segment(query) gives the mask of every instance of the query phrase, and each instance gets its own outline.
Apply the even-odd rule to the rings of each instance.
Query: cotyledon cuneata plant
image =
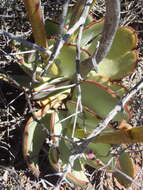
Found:
[[[126,187],[131,186],[131,181],[114,169],[116,168],[130,177],[134,179],[134,163],[127,152],[123,152],[117,156],[113,155],[112,145],[126,144],[131,143],[142,142],[142,127],[133,128],[126,123],[131,117],[131,112],[130,108],[127,104],[123,106],[123,111],[118,113],[111,121],[119,121],[119,129],[115,130],[111,123],[95,137],[90,140],[83,149],[82,154],[74,160],[70,170],[68,166],[71,156],[75,154],[78,147],[78,142],[86,142],[86,139],[92,135],[95,129],[97,130],[99,125],[107,116],[110,111],[116,106],[123,95],[127,93],[127,89],[121,85],[121,79],[126,76],[131,74],[135,69],[139,53],[135,50],[138,42],[137,33],[132,27],[119,27],[120,9],[120,1],[116,0],[106,0],[106,14],[104,19],[99,20],[95,20],[90,13],[92,6],[96,6],[95,1],[89,0],[77,1],[73,7],[68,7],[69,1],[65,2],[63,10],[59,20],[55,21],[48,19],[44,20],[40,0],[24,0],[24,3],[32,29],[32,33],[36,44],[32,47],[41,51],[23,55],[17,55],[17,59],[21,68],[26,72],[24,76],[10,75],[20,86],[23,90],[32,92],[32,101],[37,102],[38,106],[37,110],[32,112],[32,116],[25,125],[25,129],[23,137],[23,152],[25,160],[35,176],[39,177],[40,173],[39,162],[39,154],[46,139],[49,138],[49,143],[48,158],[52,167],[58,172],[63,172],[63,176],[76,185],[85,188],[90,183],[85,173],[85,166],[89,165],[94,168],[106,167],[108,171],[112,171],[118,182]],[[21,45],[20,50],[28,50],[28,47]],[[19,39],[9,35],[13,39],[20,40]],[[31,46],[30,42],[25,45]],[[8,35],[5,31],[4,35]]]

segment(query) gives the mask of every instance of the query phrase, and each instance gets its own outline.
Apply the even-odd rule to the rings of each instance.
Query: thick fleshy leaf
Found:
[[[94,52],[96,49],[96,44],[99,39],[100,39],[103,27],[104,22],[102,21],[104,20],[100,20],[97,22],[98,21],[94,21],[90,24],[84,28],[83,36],[81,40],[81,47],[86,48],[84,49],[89,49],[90,45],[91,46],[93,40],[94,42]]]
[[[112,46],[108,55],[108,58],[111,59],[116,59],[121,56],[125,54],[126,54],[126,52],[133,50],[135,48],[136,48],[138,42],[137,33],[133,28],[129,27],[122,27],[118,29],[114,40]]]
[[[118,165],[119,163],[118,167],[123,173],[124,174],[132,178],[133,180],[135,176],[135,171],[134,166],[135,168],[133,161],[130,157],[128,153],[125,152],[123,153],[119,156],[119,161]],[[119,183],[127,188],[128,187],[132,184],[131,180],[127,179],[127,177],[123,176],[121,173],[117,172],[116,173],[115,171],[114,176],[119,182]]]
[[[85,158],[83,158],[83,162],[88,165],[92,167],[97,169],[98,168],[104,167],[106,164],[106,168],[108,163],[108,168],[111,169],[114,167],[115,167],[115,160],[111,158],[113,158],[113,155],[109,152],[111,152],[111,146],[110,144],[100,143],[89,143],[88,146],[88,151],[86,153]],[[110,160],[110,164],[109,162]]]
[[[92,110],[99,116],[103,118],[107,116],[107,115],[115,106],[118,102],[119,101],[118,98],[117,94],[110,88],[99,83],[94,81],[85,81],[81,83],[81,90],[82,104]],[[115,120],[122,120],[122,119],[127,117],[128,116],[124,113],[119,113],[115,118]],[[73,100],[76,100],[77,93],[77,89],[75,89],[74,93]]]
[[[71,148],[72,148],[70,144],[66,142],[62,139],[61,140],[59,143],[60,159],[61,157],[62,162],[62,166],[66,166],[64,165],[67,164],[69,162],[69,158],[71,154]]]
[[[111,149],[111,145],[110,144],[98,143],[94,144],[96,143],[90,143],[88,146],[89,149],[93,150],[97,157],[99,156],[104,157],[108,156],[109,153]]]
[[[88,132],[89,133],[95,129],[95,128],[99,123],[101,119],[102,118],[99,118],[95,112],[91,110],[87,107],[83,107],[83,112],[79,114],[78,115],[77,121],[76,124],[76,130],[78,130],[77,133],[75,130],[75,134],[78,139],[78,133],[80,136],[82,132],[82,134],[84,133],[79,129],[83,129],[84,131],[84,132]],[[67,105],[69,115],[74,114],[76,109],[76,102],[72,101],[68,101],[66,105]],[[72,117],[70,121],[71,130],[73,127],[75,117]],[[69,126],[68,127],[69,129]]]
[[[20,66],[20,70],[21,68],[27,75],[31,77],[30,83],[31,82],[32,82],[34,78],[33,87],[35,87],[39,85],[39,84],[49,80],[50,78],[54,76],[53,73],[51,73],[43,77],[39,76],[39,75],[43,70],[45,68],[45,64],[43,63],[41,58],[37,53],[33,52],[33,53],[26,54],[22,56],[21,55],[17,55],[16,57],[18,61],[18,65]],[[16,76],[12,76],[15,80],[24,86],[29,87],[29,82],[23,80],[20,81],[21,76],[17,75]],[[24,51],[28,51],[29,49],[30,48],[21,47],[21,50]],[[23,85],[24,84],[26,85]]]
[[[40,173],[39,168],[38,159],[39,153],[41,149],[45,139],[47,137],[46,128],[49,132],[50,128],[50,125],[51,113],[52,115],[51,111],[48,112],[49,109],[48,106],[43,109],[44,110],[40,110],[37,112],[35,112],[35,115],[38,121],[35,120],[31,117],[26,124],[24,132],[23,141],[23,152],[24,158],[26,161],[28,165],[28,166],[32,171],[34,175],[38,177]]]
[[[137,34],[137,33],[133,28],[129,27],[122,27],[117,30],[117,32],[111,48],[109,52],[107,57],[100,62],[98,69],[98,75],[101,75],[110,78],[110,80],[118,80],[129,74],[134,70],[138,56],[138,52],[137,51],[133,51],[137,46],[138,41]],[[96,50],[97,44],[100,39],[104,22],[105,21],[101,20],[98,22],[94,22],[85,28],[83,35],[83,38],[81,43],[83,48],[85,48],[92,55]]]
[[[57,172],[62,172],[66,167],[68,163],[69,165],[69,157],[71,156],[73,148],[72,144],[68,141],[66,141],[62,138],[60,138],[52,137],[52,141],[53,141],[55,145],[56,142],[57,148],[53,148],[52,146],[49,152],[49,160],[52,166]],[[78,158],[77,160],[75,160],[73,168],[72,166],[72,171],[68,173],[67,174],[66,178],[70,181],[74,183],[75,185],[80,186],[83,188],[86,187],[89,182],[89,181],[85,174],[84,170],[85,170],[83,165],[81,161]],[[52,117],[51,128],[53,130],[52,134],[57,135],[61,135],[61,132],[63,135],[63,131],[62,128],[63,127],[59,121],[63,117],[63,113],[61,112],[59,113],[57,112],[56,111]],[[60,118],[59,116],[60,114]]]
[[[109,144],[99,143],[93,144],[95,143],[90,143],[88,146],[88,148],[92,150],[94,152],[96,159],[99,159],[102,163],[106,165],[108,162],[112,157],[111,153],[110,155],[111,145]]]
[[[60,143],[59,150],[51,149],[49,152],[49,160],[54,169],[58,172],[63,171],[66,167],[66,166],[69,162],[69,157],[71,154],[71,145],[66,141],[62,140]],[[66,177],[68,180],[76,185],[81,187],[84,188],[89,184],[89,181],[85,174],[85,170],[83,165],[81,161],[79,160],[75,160],[75,162],[71,172],[67,173],[67,175]],[[53,159],[56,158],[55,157],[59,159],[57,160]]]
[[[72,182],[76,185],[82,187],[83,189],[87,187],[88,184],[89,186],[89,181],[85,174],[85,171],[83,170],[79,171],[73,170],[71,174],[70,172],[67,176],[68,180]]]
[[[58,100],[56,101],[60,100],[59,101],[66,98],[69,94],[71,90],[70,89],[70,88],[61,89],[57,89],[65,85],[68,85],[69,83],[69,81],[62,78],[57,78],[57,80],[55,79],[52,80],[44,83],[44,84],[39,85],[38,87],[34,89],[33,96],[33,100],[44,100],[48,102],[52,101],[53,100]]]
[[[66,44],[61,50],[61,52],[57,59],[55,61],[56,64],[59,69],[59,75],[61,76],[68,77],[66,78],[73,76],[76,72],[76,62],[75,64],[76,58],[76,47],[70,44]],[[81,53],[81,60],[86,59],[88,56],[87,52],[86,52],[82,50]]]
[[[115,92],[116,92],[117,95],[121,97],[126,93],[127,93],[127,89],[122,85],[121,86],[120,82],[113,82],[109,80],[109,78],[104,76],[98,75],[97,74],[95,71],[92,71],[88,74],[87,79],[88,80],[95,81],[100,83],[110,88]]]
[[[138,56],[138,55],[137,51],[129,51],[124,54],[115,58],[116,59],[112,59],[107,56],[104,60],[100,62],[98,69],[100,75],[105,76],[110,78],[110,80],[118,80],[126,76],[131,73],[135,69],[136,63]]]
[[[93,22],[93,17],[90,15],[88,15],[84,26],[86,27],[87,26]]]
[[[88,155],[89,158],[89,156],[93,158],[92,159],[86,158],[84,160],[85,165],[87,165],[91,166],[91,167],[96,169],[100,168],[104,166],[103,162],[96,158],[95,159],[95,155],[92,153],[88,153],[92,155]]]
[[[122,27],[118,29],[116,35],[109,53],[107,57],[100,62],[98,69],[98,75],[100,75],[111,78],[109,79],[112,80],[118,80],[129,74],[134,70],[138,56],[138,52],[132,49],[136,48],[138,41],[137,35],[136,31],[129,27]],[[90,47],[91,48],[92,44]]]
[[[131,51],[135,48],[136,48],[138,42],[137,33],[133,28],[129,27],[120,27],[117,31],[112,45],[108,55],[107,57],[112,60],[117,59],[125,54],[129,51]],[[99,20],[98,22],[94,22],[85,28],[85,32],[83,34],[82,46],[90,42],[87,49],[91,53],[95,52],[98,39],[99,41],[101,36],[102,35],[100,35],[102,31],[103,25],[104,24],[103,20]],[[96,36],[97,38],[97,40],[96,41]]]
[[[123,129],[113,131],[113,132],[108,131],[104,133],[104,132],[92,139],[92,142],[95,143],[101,143],[116,144],[118,145],[123,144],[127,144],[142,143],[143,141],[143,127],[141,126],[129,128],[128,130],[124,124]],[[129,126],[129,124],[126,125]]]
[[[68,26],[70,21],[73,8],[70,8],[69,6],[68,14],[66,18],[65,26]],[[93,22],[93,17],[90,15],[88,15],[84,26],[88,26],[89,24]]]

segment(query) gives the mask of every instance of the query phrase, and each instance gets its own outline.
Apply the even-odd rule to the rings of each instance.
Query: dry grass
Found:
[[[14,89],[13,85],[11,86],[7,86],[7,83],[0,80],[0,112],[1,110],[0,120],[0,189],[13,190],[27,190],[36,189],[38,190],[47,189],[48,184],[46,183],[48,182],[41,179],[37,179],[32,177],[30,172],[27,168],[22,156],[21,146],[22,142],[23,123],[26,120],[28,111],[27,105],[24,96],[20,96],[20,98],[16,99],[19,94],[22,93],[19,89]],[[143,76],[143,28],[142,30],[143,22],[143,1],[141,0],[136,1],[136,0],[131,1],[129,0],[121,0],[122,9],[121,16],[121,21],[120,25],[125,26],[131,26],[138,31],[139,37],[139,42],[138,49],[140,52],[140,56],[137,67],[133,74],[125,79],[124,78],[123,84],[129,89],[140,80]],[[29,23],[27,20],[26,14],[21,0],[3,0],[0,5],[0,28],[29,39],[31,38],[31,31]],[[91,180],[94,185],[93,189],[120,189],[124,189],[117,182],[113,180],[110,174],[105,171],[96,171],[90,168],[86,169]],[[7,38],[0,36],[0,72],[16,72],[15,70],[13,71],[11,65],[13,65],[17,62],[13,56],[5,56],[4,54],[10,53],[16,51],[13,42]],[[143,125],[143,92],[141,89],[134,97],[131,107],[133,111],[133,116],[130,122],[136,126]],[[141,150],[138,154],[133,153],[132,156],[136,163],[137,176],[136,181],[141,184],[142,180],[142,165],[143,167],[142,159],[143,155]],[[100,19],[105,13],[104,0],[98,0],[97,4],[93,10],[95,18]],[[44,6],[44,10],[50,12],[45,16],[53,16],[50,7],[47,3],[47,1],[42,1],[42,5]],[[134,145],[130,149],[138,150],[142,149],[142,145]],[[67,184],[63,184],[63,189],[76,189],[74,188],[70,188]],[[130,189],[139,190],[138,186],[134,186]],[[57,10],[57,14],[59,13]]]

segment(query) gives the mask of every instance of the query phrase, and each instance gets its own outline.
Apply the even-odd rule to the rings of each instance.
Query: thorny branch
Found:
[[[11,33],[1,30],[0,31],[0,35],[3,35],[9,37],[11,39],[21,43],[26,46],[42,52],[43,52],[49,56],[51,55],[51,51],[44,48],[38,45],[33,43],[21,38],[22,37],[18,37],[14,35]]]
[[[120,174],[126,178],[126,179],[130,181],[137,186],[141,188],[143,186],[139,184],[133,179],[131,177],[120,170],[118,169],[114,169],[114,172],[116,172]]]
[[[88,59],[86,60],[81,64],[80,73],[84,78],[90,70],[93,69],[93,60],[97,64],[107,55],[109,51],[113,41],[119,22],[120,14],[120,1],[118,0],[105,0],[106,4],[106,11],[105,22],[99,46],[95,54]],[[107,116],[99,126],[94,130],[92,134],[85,139],[81,144],[81,141],[78,147],[77,145],[77,150],[70,156],[69,161],[70,162],[67,166],[63,175],[63,177],[59,184],[64,180],[68,172],[70,172],[74,164],[74,161],[81,156],[81,155],[85,150],[88,144],[89,143],[98,135],[105,129],[108,124],[115,116],[118,112],[122,111],[122,110],[127,102],[139,89],[143,88],[143,78],[139,83],[128,92],[119,102],[115,107]],[[87,0],[82,14],[78,22],[71,28],[68,31],[61,39],[59,44],[55,52],[53,57],[48,64],[48,66],[42,74],[43,75],[47,71],[49,67],[57,57],[59,55],[60,51],[64,44],[70,37],[79,27],[85,23],[89,10],[92,0]],[[30,42],[22,39],[22,38],[14,36],[14,35],[5,31],[0,31],[0,35],[4,35],[25,45],[32,48],[45,53],[51,56],[51,51],[48,50]],[[32,114],[33,112],[32,108],[29,101],[29,106],[31,109]],[[26,98],[29,99],[29,97]]]
[[[109,123],[115,116],[118,112],[122,111],[125,105],[135,93],[142,88],[143,88],[143,79],[137,83],[125,96],[123,96],[119,102],[115,107],[107,116],[104,121],[100,123],[99,127],[96,128],[90,136],[89,136],[77,146],[76,145],[74,151],[71,155],[69,159],[69,164],[67,164],[67,167],[66,167],[59,184],[61,184],[63,180],[64,180],[66,175],[70,172],[71,172],[72,168],[73,165],[75,160],[79,158],[83,154],[86,149],[88,144],[98,135],[106,128]],[[132,180],[131,177],[130,180]],[[59,187],[59,186],[60,185],[56,186]],[[119,170],[118,172],[120,172]],[[137,183],[136,185],[138,185]],[[128,176],[127,177],[128,179]]]
[[[106,57],[110,49],[117,30],[119,24],[120,16],[120,1],[118,0],[105,0],[106,4],[106,13],[104,26],[101,39],[99,45],[99,46],[95,54],[94,54],[89,58],[85,60],[81,63],[81,67],[77,66],[77,74],[79,74],[80,73],[82,77],[85,77],[90,71],[91,70],[96,67],[97,64],[105,57]],[[107,117],[99,126],[99,127],[94,130],[92,134],[83,141],[80,145],[76,147],[76,151],[71,155],[69,159],[69,163],[65,169],[65,171],[63,174],[62,178],[59,183],[60,185],[66,176],[71,170],[75,160],[80,157],[85,150],[87,146],[92,140],[94,138],[104,130],[108,124],[114,117],[119,111],[121,111],[125,104],[135,92],[132,94],[132,92],[133,88],[130,93],[123,97],[117,106],[111,111]],[[60,42],[56,52],[51,63],[49,64],[52,64],[54,60],[59,54],[61,49],[64,44],[69,38],[74,31],[75,31],[80,27],[78,39],[77,44],[77,57],[80,64],[80,41],[82,34],[82,26],[84,25],[89,9],[89,7],[85,7],[90,1],[90,5],[93,1],[87,0],[86,3],[84,10],[79,21],[75,23],[75,24],[67,33]],[[75,122],[76,122],[77,113],[79,113],[79,109],[76,109]],[[80,98],[80,88],[79,91],[78,98]],[[47,71],[47,67],[46,69],[43,73],[43,74]],[[139,87],[135,87],[136,90]],[[57,187],[60,188],[59,184]],[[85,16],[85,12],[86,10],[86,14]],[[131,92],[132,95],[130,95]]]
[[[79,21],[75,23],[72,28],[70,28],[67,32],[61,39],[59,43],[58,47],[57,47],[55,52],[51,59],[48,59],[51,61],[48,61],[47,67],[45,69],[41,74],[42,77],[45,74],[49,68],[53,63],[54,61],[60,53],[61,50],[63,46],[68,40],[71,36],[80,26],[85,24],[86,20],[87,17],[89,12],[90,6],[92,4],[93,0],[87,0],[84,7],[82,14],[79,20],[77,20]]]
[[[92,134],[88,136],[80,145],[82,148],[82,152],[83,150],[83,146],[85,149],[88,143],[89,143],[106,128],[110,121],[115,117],[117,113],[122,111],[125,105],[131,98],[135,93],[142,88],[143,88],[143,79],[137,83],[127,94],[123,96],[119,102],[115,107],[107,116],[99,125],[99,126],[95,128],[95,130],[91,133]]]
[[[58,190],[59,190],[61,186],[63,181],[67,179],[66,178],[69,172],[70,173],[71,172],[74,165],[74,161],[82,155],[80,154],[73,155],[75,154],[71,155],[69,158],[69,162],[66,167],[64,171],[63,172],[61,181],[60,179],[58,184],[57,182],[57,185],[55,189]]]
[[[107,126],[111,120],[115,117],[118,112],[122,111],[125,105],[137,92],[138,91],[142,88],[143,88],[143,79],[139,81],[127,94],[123,96],[119,102],[115,107],[107,116],[99,125],[98,127],[95,127],[95,129],[90,136],[89,136],[81,142],[81,140],[79,146],[77,141],[77,145],[74,146],[74,149],[75,147],[73,154],[72,153],[69,159],[69,165],[68,163],[63,173],[62,178],[59,183],[60,185],[64,179],[65,181],[66,174],[67,176],[70,171],[71,173],[72,167],[73,165],[76,159],[77,159],[86,151],[87,145],[95,139],[97,135],[99,135]],[[57,187],[59,188],[59,184]],[[136,185],[138,185],[137,183]]]
[[[65,26],[65,22],[68,11],[68,7],[69,7],[70,0],[69,0],[65,1],[65,3],[63,5],[63,9],[62,13],[60,17],[60,21],[59,34],[60,35],[62,36],[64,27]]]
[[[82,99],[81,95],[81,91],[80,80],[81,82],[80,69],[81,55],[81,51],[80,44],[82,36],[83,30],[84,25],[81,25],[79,29],[78,37],[77,38],[76,53],[76,79],[78,84],[77,87],[77,92],[78,90],[77,95],[78,95],[77,100],[76,108],[75,112],[76,114],[74,120],[72,135],[72,139],[74,137],[76,125],[77,124],[78,114],[82,112],[82,104],[81,99]]]

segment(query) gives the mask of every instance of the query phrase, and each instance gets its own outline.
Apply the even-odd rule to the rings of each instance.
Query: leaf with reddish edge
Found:
[[[32,116],[30,119],[29,119],[25,126],[23,137],[23,151],[24,159],[26,160],[28,167],[32,170],[33,174],[37,177],[40,175],[38,159],[39,153],[41,149],[45,139],[47,136],[48,132],[44,131],[46,130],[50,131],[50,121],[51,115],[53,111],[49,111],[49,105],[45,107],[37,112],[34,113],[36,118],[39,121],[33,120]],[[44,124],[44,129],[43,127]],[[43,124],[40,124],[41,123]]]
[[[138,41],[137,32],[131,27],[120,27],[117,31],[115,38],[113,42],[112,46],[108,55],[108,58],[111,59],[111,58],[114,59],[114,58],[117,59],[117,57],[118,57],[125,54],[126,52],[131,51],[137,47]]]
[[[103,167],[104,167],[104,163],[102,161],[95,157],[95,154],[92,152],[90,152],[86,154],[86,158],[84,159],[85,165],[88,165],[92,167],[93,168],[97,169]]]
[[[87,135],[91,134],[93,130],[97,127],[101,120],[94,111],[91,110],[87,107],[83,106],[83,112],[79,114],[77,120],[76,125],[74,138],[75,137],[79,139],[85,138]],[[106,144],[101,142],[102,143],[89,143],[88,147],[87,148],[92,151],[93,156],[97,159],[100,160],[100,164],[97,163],[96,160],[90,160],[90,158],[88,158],[88,155],[84,160],[85,164],[89,164],[91,166],[95,168],[97,168],[101,167],[101,162],[103,167],[105,163],[106,165],[107,163],[111,158],[113,156],[110,154],[109,153],[111,146],[110,144]],[[68,101],[67,106],[69,114],[70,115],[74,113],[75,113],[76,106],[76,102],[72,101]],[[74,116],[71,120],[70,124],[68,124],[67,129],[69,131],[70,135],[72,134],[72,130],[74,121]],[[108,131],[112,132],[114,131],[112,128],[108,127],[103,131],[110,132]],[[67,153],[66,155],[68,155]]]
[[[108,131],[110,132],[101,133],[98,137],[97,135],[95,138],[93,138],[92,142],[95,143],[101,143],[116,144],[120,145],[121,144],[127,144],[142,143],[143,141],[143,126],[137,126],[139,127],[134,127],[130,129],[124,130],[125,129],[120,130],[116,130],[112,132]],[[88,133],[87,136],[89,135]]]
[[[107,77],[111,80],[119,80],[133,72],[136,66],[136,64],[138,57],[138,52],[134,50],[137,47],[138,41],[137,33],[133,28],[129,27],[120,27],[117,31],[113,43],[109,52],[107,56],[99,63],[97,75],[101,75]],[[82,47],[89,51],[91,55],[95,53],[97,46],[97,45],[100,40],[103,26],[104,22],[104,20],[99,20],[98,22],[94,22],[90,24],[84,29],[83,36],[81,43]]]
[[[109,57],[109,59],[116,59],[127,52],[132,50],[136,48],[138,43],[138,41],[137,32],[131,27],[120,27],[117,31],[115,38],[112,45],[109,53],[107,57]],[[83,37],[81,43],[82,47],[86,49],[91,53],[94,53],[96,49],[97,43],[100,39],[100,38],[97,37],[101,37],[103,27],[104,21],[103,19],[102,19],[98,21],[94,21],[90,24],[84,28]],[[94,39],[98,38],[97,40]],[[87,46],[88,48],[85,47]]]
[[[126,76],[130,74],[134,71],[138,57],[138,53],[135,49],[134,51],[129,51],[125,53],[125,54],[121,56],[116,59],[111,59],[107,56],[103,61],[101,61],[98,68],[99,68],[99,72],[98,73],[103,76],[109,77],[111,81],[118,80],[119,80]]]
[[[96,75],[98,74],[94,71],[92,71],[88,74],[87,79],[88,80],[95,81],[104,85],[110,88],[117,93],[117,96],[121,97],[128,91],[127,88],[122,85],[121,82],[112,81],[111,82],[109,78],[101,75]]]
[[[133,28],[129,27],[122,27],[118,29],[114,40],[110,50],[108,54],[99,64],[98,69],[98,74],[96,75],[101,75],[107,77],[111,80],[119,80],[133,72],[136,66],[136,64],[138,57],[138,51],[134,50],[137,47],[138,41],[137,33]],[[92,42],[90,46],[87,50],[91,53],[94,53],[95,51],[95,47],[97,43],[96,41]],[[94,43],[94,47],[93,45]]]
[[[67,141],[66,141],[62,138],[53,137],[52,140],[55,143],[53,144],[59,145],[58,148],[55,148],[51,147],[49,151],[49,159],[50,163],[52,166],[56,171],[57,172],[63,172],[66,166],[69,162],[69,156],[70,156],[72,152],[71,151],[72,145]],[[82,187],[82,188],[86,187],[89,182],[85,174],[83,165],[80,160],[75,160],[75,162],[71,172],[67,173],[67,179],[77,185]],[[54,113],[51,119],[52,123],[51,128],[53,130],[52,134],[56,135],[60,135],[61,133],[62,127],[60,123],[59,122],[60,120],[59,115],[63,114],[61,113],[59,110],[60,114],[57,112]]]
[[[101,120],[101,118],[97,116],[97,115],[94,111],[89,109],[88,107],[84,106],[83,107],[83,112],[79,114],[78,115],[76,127],[76,129],[83,129],[85,133],[86,131],[90,132],[94,130],[95,128],[95,126],[97,126]],[[77,102],[73,101],[68,101],[66,105],[68,109],[68,114],[70,115],[75,113],[76,106]],[[73,125],[75,117],[72,117],[69,124],[70,126],[70,130],[72,130]],[[78,130],[77,134],[75,130],[75,134],[78,139],[78,136],[77,136],[79,132],[79,130]],[[68,127],[69,129],[69,126]]]
[[[67,176],[68,180],[69,180],[78,186],[83,187],[81,188],[86,188],[87,186],[87,184],[88,186],[90,182],[89,181],[85,174],[85,171],[83,170],[79,171],[73,170],[72,173],[68,173]]]
[[[48,98],[53,99],[54,99],[59,96],[66,95],[66,97],[68,96],[70,92],[70,88],[66,87],[68,88],[62,89],[58,89],[58,88],[69,84],[69,80],[67,80],[64,78],[57,78],[52,80],[39,85],[38,87],[34,88],[33,96],[33,100],[43,100],[47,99],[48,101]]]
[[[96,50],[96,46],[99,39],[100,39],[101,35],[103,29],[104,21],[102,18],[101,20],[95,21],[94,21],[88,25],[84,28],[83,35],[81,41],[81,47],[82,47],[88,50],[90,53],[95,51]],[[89,49],[90,49],[90,47],[93,43],[94,45],[94,51],[90,51]],[[94,40],[94,43],[93,42]]]
[[[83,187],[81,188],[86,188],[89,183],[89,181],[85,174],[84,168],[80,161],[75,161],[75,164],[73,168],[72,167],[72,172],[67,173],[67,174],[66,178],[73,183],[78,186]],[[60,172],[64,171],[66,165],[62,166],[64,164],[63,161],[64,160],[58,159],[56,160],[52,158],[59,158],[59,150],[51,148],[49,152],[49,159],[50,163],[55,170],[56,172]],[[63,146],[62,148],[64,152],[65,147]],[[77,171],[74,167],[78,168]],[[66,152],[65,153],[66,155]]]
[[[122,85],[120,81],[109,81],[111,80],[107,77],[100,75],[96,75],[98,74],[94,71],[92,71],[88,74],[87,79],[88,80],[89,80],[97,82],[102,84],[108,88],[110,88],[116,93],[117,97],[123,98],[121,97],[128,92],[128,89],[124,86]],[[129,105],[130,104],[129,102],[133,101],[131,100],[128,102],[129,104],[126,104],[124,108],[125,108],[125,109],[128,114],[129,120],[132,116],[132,112]]]
[[[82,104],[95,112],[98,116],[103,118],[107,116],[107,115],[115,106],[118,103],[119,99],[119,98],[115,92],[110,88],[100,83],[93,81],[84,81],[80,83],[81,87],[81,90]],[[126,119],[128,118],[128,114],[126,113],[118,113],[114,120],[123,120],[124,118]],[[77,91],[77,89],[75,89],[73,95],[73,100],[76,101]],[[128,112],[127,107],[125,107],[126,112]]]

